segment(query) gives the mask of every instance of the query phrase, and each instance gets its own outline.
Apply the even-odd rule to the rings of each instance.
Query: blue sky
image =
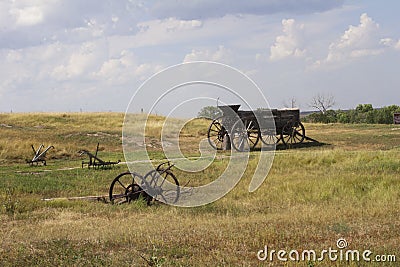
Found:
[[[208,0],[199,1],[167,0],[138,1],[134,0],[107,1],[103,0],[1,0],[0,5],[0,112],[63,111],[125,111],[131,97],[139,86],[150,76],[171,65],[198,60],[209,60],[231,65],[246,74],[258,84],[272,107],[279,108],[289,104],[293,98],[302,110],[308,110],[312,97],[318,94],[334,96],[336,103],[335,108],[352,108],[361,103],[370,103],[377,107],[399,103],[400,24],[398,13],[400,9],[400,1],[390,0],[386,1],[366,0],[362,1],[318,0],[252,0],[248,1]],[[256,103],[258,99],[246,96],[247,101]]]

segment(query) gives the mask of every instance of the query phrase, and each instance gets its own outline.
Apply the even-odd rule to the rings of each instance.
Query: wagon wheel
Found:
[[[280,141],[280,135],[276,134],[276,131],[274,130],[262,130],[261,133],[261,140],[264,144],[268,146],[275,145]]]
[[[157,168],[156,170],[153,170],[146,174],[143,180],[147,193],[156,199],[160,200],[162,199],[164,203],[175,203],[178,201],[180,194],[180,188],[178,180],[170,169],[161,169]],[[150,204],[151,199],[147,202]]]
[[[145,196],[145,193],[139,185],[138,182],[143,180],[142,176],[136,173],[126,172],[118,175],[112,182],[109,191],[109,197],[112,204],[121,204],[129,202],[137,199],[141,196]]]
[[[295,123],[289,122],[282,128],[281,138],[283,142],[286,146],[291,147],[292,145],[299,144],[303,142],[305,138],[305,129],[302,123],[301,122]]]
[[[211,146],[215,149],[218,150],[222,150],[224,137],[227,133],[226,129],[222,126],[222,116],[218,118],[214,119],[208,129],[208,141]]]
[[[248,151],[254,149],[258,142],[260,138],[260,130],[258,124],[254,120],[250,119],[243,119],[238,121],[232,126],[231,142],[233,147],[238,151]]]

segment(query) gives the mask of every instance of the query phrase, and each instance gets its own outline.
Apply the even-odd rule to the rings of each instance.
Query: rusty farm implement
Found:
[[[46,155],[48,151],[52,148],[54,148],[54,146],[49,146],[45,149],[43,151],[41,150],[45,147],[44,146],[42,143],[37,150],[35,149],[33,145],[31,145],[32,150],[34,155],[32,159],[27,161],[28,164],[33,165],[35,162],[37,166],[39,162],[42,162],[45,167],[46,165]]]
[[[180,186],[178,180],[172,171],[173,164],[166,162],[159,165],[154,169],[150,171],[143,176],[135,172],[124,172],[115,177],[111,184],[109,191],[109,198],[111,203],[118,204],[128,203],[141,198],[145,200],[149,206],[153,200],[160,200],[165,203],[169,203],[173,204],[177,202],[180,196]]]
[[[178,180],[172,170],[173,165],[169,162],[164,162],[152,170],[149,171],[144,175],[134,172],[122,172],[113,179],[109,188],[109,195],[93,196],[82,196],[58,198],[45,198],[44,201],[61,200],[78,200],[99,201],[119,205],[119,204],[130,203],[136,200],[144,200],[149,205],[155,201],[159,201],[170,204],[176,204],[182,193]]]
[[[105,161],[99,158],[98,155],[99,148],[99,144],[98,142],[96,149],[95,154],[90,153],[88,150],[81,150],[77,152],[81,155],[79,156],[86,154],[89,158],[88,162],[82,161],[82,168],[86,165],[87,165],[89,169],[90,167],[97,168],[102,168],[111,167],[114,165],[118,164],[120,161],[115,162],[111,161]]]

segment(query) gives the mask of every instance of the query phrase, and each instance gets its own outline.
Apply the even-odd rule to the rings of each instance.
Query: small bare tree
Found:
[[[328,95],[318,94],[312,98],[312,100],[309,106],[317,109],[324,114],[325,114],[327,110],[335,105],[335,101],[333,96],[332,95]]]
[[[298,106],[296,99],[293,97],[289,100],[289,104],[288,102],[284,102],[283,104],[285,108],[297,108]]]

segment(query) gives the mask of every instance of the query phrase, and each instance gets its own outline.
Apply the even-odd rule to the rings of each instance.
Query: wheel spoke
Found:
[[[221,129],[220,125],[215,124],[212,126],[216,126],[214,127],[218,130],[216,131],[221,131]]]
[[[253,122],[254,121],[250,121],[246,129],[248,132],[250,129],[254,129],[250,126],[252,126]]]
[[[162,182],[161,183],[160,187],[162,187],[164,183],[167,178],[168,174],[167,175],[167,176],[163,178]]]
[[[213,142],[216,144],[221,142],[219,139],[219,137],[215,138],[217,139],[213,139]]]
[[[165,203],[167,203],[167,199],[165,198],[163,194],[160,195],[162,199],[163,199]]]
[[[238,140],[240,140],[238,148],[242,148],[244,140],[244,138],[240,136],[240,139]]]
[[[124,189],[127,189],[127,187],[125,187],[125,186],[119,179],[118,182]]]
[[[258,138],[258,134],[254,133],[255,134],[251,134],[247,137],[251,138],[256,139]]]

